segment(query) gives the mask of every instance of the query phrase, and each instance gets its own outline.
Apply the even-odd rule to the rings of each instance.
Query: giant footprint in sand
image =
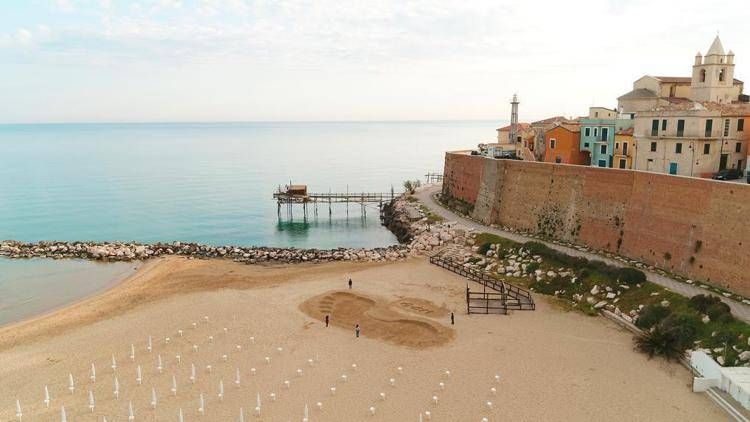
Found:
[[[444,325],[432,320],[407,315],[395,309],[393,305],[382,299],[344,291],[333,291],[308,299],[299,306],[301,310],[312,317],[322,321],[326,315],[330,315],[330,324],[353,331],[355,324],[360,324],[363,336],[381,340],[398,345],[416,348],[423,348],[439,346],[451,341],[455,334],[454,330]]]

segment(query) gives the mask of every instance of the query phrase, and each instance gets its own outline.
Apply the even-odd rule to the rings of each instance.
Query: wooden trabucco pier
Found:
[[[457,261],[437,256],[432,256],[429,262],[483,285],[483,292],[472,292],[467,284],[466,291],[467,310],[469,314],[475,313],[492,314],[490,313],[507,314],[508,310],[535,310],[535,304],[530,292],[514,285],[494,278],[481,271],[465,267]]]
[[[376,206],[381,213],[384,203],[389,202],[398,196],[391,187],[390,192],[382,193],[351,192],[339,193],[327,192],[329,193],[308,193],[306,185],[290,185],[283,187],[279,186],[278,190],[273,194],[273,198],[277,200],[277,212],[280,218],[282,205],[286,207],[289,217],[293,219],[293,207],[296,205],[301,205],[303,209],[303,217],[306,219],[308,215],[308,207],[312,205],[314,216],[318,216],[318,209],[319,205],[323,207],[328,206],[329,217],[332,213],[332,205],[342,203],[347,205],[346,211],[348,217],[349,211],[349,204],[360,205],[361,215],[364,218],[367,214],[367,206]]]

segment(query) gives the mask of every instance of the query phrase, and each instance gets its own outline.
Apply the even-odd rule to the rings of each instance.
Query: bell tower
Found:
[[[734,54],[731,50],[726,54],[718,34],[717,35],[705,56],[701,56],[699,52],[695,57],[691,85],[691,99],[700,102],[730,103],[736,100],[739,93],[738,89],[734,87]]]

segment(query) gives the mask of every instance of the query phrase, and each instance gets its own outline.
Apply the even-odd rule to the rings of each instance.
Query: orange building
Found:
[[[580,126],[576,124],[561,124],[545,132],[545,162],[570,164],[587,165],[590,159],[588,153],[580,150]]]

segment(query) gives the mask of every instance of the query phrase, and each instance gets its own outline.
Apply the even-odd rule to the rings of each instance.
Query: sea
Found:
[[[423,180],[426,172],[442,172],[445,151],[475,147],[480,142],[491,141],[500,122],[486,121],[414,122],[181,123],[147,124],[74,124],[0,125],[0,239],[31,240],[170,242],[185,241],[219,245],[247,245],[308,248],[375,247],[396,243],[393,235],[379,225],[377,207],[370,206],[364,219],[359,205],[334,205],[331,215],[319,207],[317,217],[311,208],[307,220],[298,206],[290,216],[285,208],[280,216],[272,192],[290,183],[307,185],[310,192],[402,192],[404,180]]]
[[[283,122],[215,123],[54,124],[0,125],[0,238],[31,242],[46,240],[79,241],[196,242],[215,245],[269,246],[306,248],[377,247],[398,243],[393,235],[380,225],[377,205],[369,205],[364,216],[359,205],[334,204],[330,215],[327,206],[310,207],[306,219],[300,207],[279,212],[272,193],[287,184],[305,184],[313,192],[402,192],[404,180],[423,180],[427,172],[442,173],[445,151],[471,148],[482,142],[492,142],[503,121],[401,121],[397,122]],[[57,307],[107,288],[122,277],[122,269],[110,267],[105,271],[96,263],[35,260],[22,263],[0,258],[0,325]]]

